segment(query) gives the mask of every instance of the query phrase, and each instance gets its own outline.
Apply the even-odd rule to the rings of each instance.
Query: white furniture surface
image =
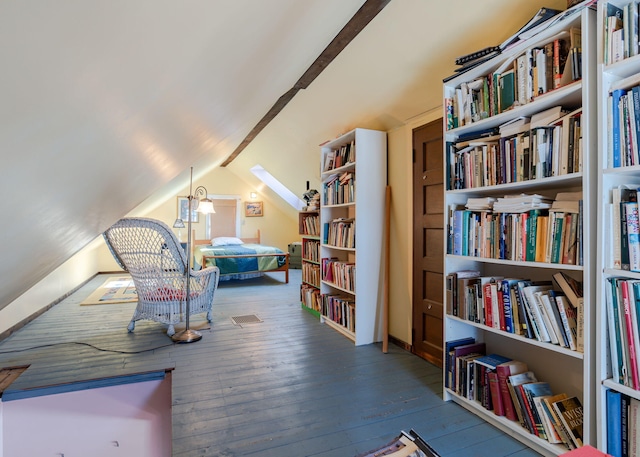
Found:
[[[447,143],[456,142],[461,135],[500,125],[519,116],[530,116],[557,105],[582,106],[583,164],[582,172],[525,181],[466,189],[448,189],[445,193],[445,226],[450,226],[449,213],[453,205],[464,205],[470,197],[501,197],[523,193],[544,195],[553,198],[557,192],[581,190],[583,194],[583,265],[506,260],[455,255],[450,253],[445,256],[444,275],[463,270],[479,270],[482,276],[498,276],[536,280],[551,280],[553,274],[562,271],[584,283],[584,353],[492,328],[445,313],[444,320],[444,342],[466,337],[475,337],[476,341],[487,343],[487,354],[496,353],[525,362],[536,375],[539,381],[548,381],[554,393],[565,393],[579,397],[584,407],[584,443],[596,445],[596,419],[594,379],[595,371],[595,340],[594,309],[600,298],[595,296],[596,228],[594,222],[597,218],[595,197],[597,189],[596,164],[597,151],[596,106],[596,55],[595,51],[596,29],[596,11],[587,8],[573,16],[551,26],[537,35],[508,49],[493,59],[444,82],[444,98],[455,97],[455,90],[462,82],[469,82],[492,72],[502,65],[508,69],[511,62],[528,49],[541,46],[571,27],[581,27],[583,79],[551,91],[526,104],[464,126],[446,130],[446,107],[444,133],[446,158],[448,150]],[[516,421],[511,421],[486,409],[478,402],[469,400],[445,387],[444,399],[455,401],[487,421],[510,434],[543,455],[557,455],[569,451],[564,445],[552,444],[531,434]],[[445,247],[448,242],[448,231],[445,231]],[[449,173],[445,162],[445,177]],[[446,297],[446,279],[443,288]]]
[[[355,176],[355,201],[351,203],[324,205],[324,194],[321,200],[320,214],[321,218],[321,231],[330,222],[339,218],[355,218],[355,248],[340,248],[326,243],[323,232],[321,236],[320,258],[337,257],[341,262],[356,263],[355,284],[354,292],[347,290],[325,280],[321,281],[321,291],[322,295],[333,294],[342,294],[355,300],[355,332],[350,330],[322,315],[320,320],[350,338],[357,346],[382,341],[383,255],[383,243],[385,194],[387,174],[387,141],[386,132],[357,128],[321,146],[321,170],[323,170],[327,154],[341,146],[354,142],[356,151],[356,163],[347,164],[333,170],[321,172],[322,187],[334,175],[349,172]]]

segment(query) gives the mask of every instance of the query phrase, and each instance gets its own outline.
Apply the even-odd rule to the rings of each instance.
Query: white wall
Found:
[[[171,406],[171,377],[169,373],[164,379],[54,394],[3,402],[0,406],[0,440],[2,447],[0,457],[51,456],[132,457],[171,457],[172,451]]]

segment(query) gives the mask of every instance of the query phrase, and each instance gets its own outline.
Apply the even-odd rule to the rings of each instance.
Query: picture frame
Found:
[[[189,222],[189,197],[177,197],[177,217],[181,219],[186,223]],[[191,223],[198,223],[199,219],[199,213],[195,210],[191,210]]]
[[[251,202],[245,202],[245,217],[263,217],[263,201],[253,201]]]

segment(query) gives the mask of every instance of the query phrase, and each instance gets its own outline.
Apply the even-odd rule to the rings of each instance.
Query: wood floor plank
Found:
[[[0,366],[31,365],[9,388],[23,388],[168,368],[172,368],[173,455],[178,457],[231,456],[288,457],[350,457],[384,444],[404,430],[415,429],[445,456],[504,456],[531,457],[538,454],[454,403],[442,401],[442,374],[440,369],[394,345],[383,355],[380,343],[358,347],[299,306],[300,270],[292,270],[289,285],[277,275],[243,281],[221,282],[214,298],[213,321],[209,326],[203,316],[193,316],[192,327],[210,326],[201,330],[203,340],[192,344],[174,344],[166,334],[166,325],[139,320],[132,334],[126,329],[136,304],[80,306],[81,302],[106,280],[106,275],[98,275],[73,294],[0,343]],[[255,313],[263,322],[235,325],[230,318]]]

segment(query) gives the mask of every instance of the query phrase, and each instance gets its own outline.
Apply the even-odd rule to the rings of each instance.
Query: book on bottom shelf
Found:
[[[473,399],[480,402],[485,409],[490,410],[494,410],[504,411],[500,394],[494,397],[491,388],[490,373],[496,373],[497,366],[511,360],[510,358],[494,353],[475,359],[474,364],[475,395]],[[497,377],[495,377],[495,389],[497,386]]]
[[[573,396],[565,399],[554,402],[553,405],[571,440],[575,447],[581,447],[583,444],[583,409],[580,401],[577,397]]]

